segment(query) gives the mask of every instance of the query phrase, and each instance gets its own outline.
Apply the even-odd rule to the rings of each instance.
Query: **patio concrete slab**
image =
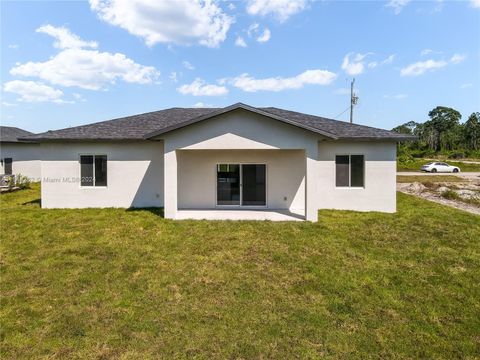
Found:
[[[215,210],[209,209],[201,210],[203,209],[183,209],[177,211],[176,219],[183,220],[189,219],[200,220],[258,220],[265,221],[263,220],[274,221],[305,221],[304,212],[291,212],[287,210],[263,210],[231,209],[219,209]]]

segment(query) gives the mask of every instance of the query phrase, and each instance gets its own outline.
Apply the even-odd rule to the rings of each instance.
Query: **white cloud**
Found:
[[[251,37],[255,34],[258,33],[259,27],[260,25],[257,23],[253,23],[248,27],[247,32],[248,36]]]
[[[395,15],[399,15],[402,10],[411,0],[390,0],[385,6],[393,8]]]
[[[334,81],[337,75],[327,70],[308,70],[296,76],[287,78],[275,77],[260,79],[256,79],[245,73],[230,80],[230,82],[233,86],[241,89],[247,92],[268,91],[274,91],[276,92],[289,89],[298,89],[308,84],[323,85],[328,85]]]
[[[8,107],[14,107],[19,105],[15,103],[11,103],[3,101],[2,104],[3,106]]]
[[[444,4],[443,0],[436,0],[435,7],[434,5],[434,10],[435,12],[439,12],[442,11]]]
[[[249,0],[247,4],[247,12],[251,15],[259,15],[263,16],[271,14],[275,17],[281,22],[285,21],[291,16],[297,13],[302,11],[306,8],[308,1],[306,0]]]
[[[75,99],[75,100],[83,102],[86,102],[86,99],[84,98],[83,97],[81,94],[77,93],[74,93],[72,94]]]
[[[480,0],[470,0],[470,5],[475,8],[480,8]]]
[[[254,23],[250,25],[246,31],[249,38],[255,38],[256,41],[262,43],[269,41],[271,37],[271,33],[269,29],[265,27],[261,33],[260,30],[260,26],[258,23]]]
[[[244,37],[238,36],[235,41],[235,45],[239,47],[247,47],[247,45],[244,39],[242,38]]]
[[[259,36],[257,37],[257,41],[261,43],[268,42],[271,36],[271,33],[269,29],[267,28],[265,28],[263,33]]]
[[[454,64],[458,64],[466,59],[466,55],[462,54],[455,54],[451,57],[450,61]]]
[[[19,45],[17,44],[10,44],[9,43],[8,48],[13,49],[18,49],[19,47]]]
[[[202,102],[198,102],[193,105],[194,108],[213,108],[216,107],[210,104],[206,104]]]
[[[148,46],[152,46],[158,43],[191,44],[197,43],[209,47],[216,47],[225,40],[228,31],[234,19],[224,13],[216,3],[210,0],[184,1],[129,0],[90,0],[90,8],[96,12],[101,19],[113,25],[118,26],[143,39]]]
[[[356,54],[350,53],[346,55],[345,56],[341,66],[344,71],[349,75],[358,75],[363,73],[364,71],[365,66],[364,64],[364,60],[367,56],[371,54],[371,53],[362,54],[358,53]],[[353,54],[354,56],[352,57]]]
[[[36,29],[36,32],[40,33],[44,33],[49,35],[56,39],[54,43],[54,47],[61,49],[82,48],[97,48],[98,44],[93,41],[86,41],[82,40],[79,36],[74,34],[70,32],[70,30],[64,27],[55,27],[49,24]]]
[[[175,83],[179,82],[178,81],[177,76],[177,72],[171,72],[169,76],[169,79],[173,81]]]
[[[442,54],[442,52],[440,51],[438,51],[430,49],[426,48],[428,49],[423,49],[420,54],[421,56],[425,56],[433,54]]]
[[[141,65],[128,58],[123,54],[118,53],[114,54],[106,52],[100,52],[96,50],[72,49],[67,49],[62,51],[47,61],[43,62],[30,62],[19,65],[11,69],[10,74],[31,77],[36,77],[54,84],[68,87],[73,86],[91,90],[98,90],[119,79],[126,82],[143,84],[150,83],[159,76],[160,73],[153,67]]]
[[[472,87],[474,85],[471,83],[465,83],[461,85],[460,88],[463,89]]]
[[[14,93],[20,95],[19,101],[30,102],[53,102],[60,103],[65,102],[61,99],[64,93],[60,90],[56,89],[38,82],[30,81],[13,80],[8,82],[4,84],[3,89],[6,92]]]
[[[228,9],[232,11],[236,9],[236,8],[235,4],[231,3],[229,3],[228,8]]]
[[[381,62],[381,64],[390,64],[394,61],[395,55],[396,54],[392,54],[390,55],[386,58],[386,59]]]
[[[228,94],[228,89],[226,87],[212,84],[207,84],[203,79],[197,78],[190,84],[185,84],[176,89],[177,91],[184,95],[203,96],[219,96]]]
[[[375,68],[378,66],[382,65],[391,64],[394,60],[395,54],[392,54],[388,56],[388,57],[381,61],[373,61],[368,63],[367,67],[371,69]],[[368,55],[372,53],[369,53],[365,55]]]
[[[401,76],[417,76],[429,71],[434,71],[444,67],[448,65],[448,63],[442,60],[438,61],[430,59],[431,60],[422,61],[411,64],[406,67],[401,69]]]
[[[129,83],[135,83],[144,84],[153,82],[160,74],[154,67],[141,65],[128,58],[124,54],[118,53],[99,52],[98,50],[89,50],[76,47],[83,41],[71,33],[67,30],[69,34],[74,36],[75,42],[74,43],[64,40],[60,41],[57,46],[62,47],[60,52],[45,62],[28,62],[24,64],[19,64],[10,70],[10,74],[20,76],[35,77],[54,84],[68,87],[73,86],[93,90],[98,90],[117,80],[122,80]],[[75,46],[72,48],[63,48],[66,46]]]
[[[384,95],[383,97],[387,99],[394,99],[398,100],[406,98],[408,96],[405,94],[397,94],[395,95]]]
[[[187,61],[183,61],[182,64],[186,69],[190,70],[194,70],[195,68],[191,63]]]

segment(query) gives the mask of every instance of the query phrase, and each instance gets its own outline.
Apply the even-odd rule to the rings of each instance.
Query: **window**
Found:
[[[107,155],[80,155],[80,165],[81,187],[98,187],[107,186]]]
[[[336,187],[364,187],[364,155],[337,155],[335,160],[336,164]]]
[[[13,159],[11,158],[4,158],[2,162],[4,167],[4,174],[7,175],[12,175],[12,167]]]

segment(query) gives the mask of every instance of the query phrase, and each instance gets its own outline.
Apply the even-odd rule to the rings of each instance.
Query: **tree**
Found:
[[[430,120],[423,123],[418,123],[410,121],[394,128],[393,131],[404,134],[412,134],[417,136],[419,140],[402,143],[398,147],[398,152],[411,153],[412,150],[417,150],[421,153],[430,152],[436,152],[447,150],[480,150],[480,112],[473,112],[464,124],[459,123],[462,116],[458,111],[452,108],[441,106],[437,106],[428,113]]]
[[[424,126],[424,135],[430,148],[433,150],[438,151],[444,149],[452,149],[456,147],[460,140],[461,129],[460,124],[461,114],[456,110],[452,108],[442,106],[438,106],[428,113],[430,120],[423,124]]]
[[[414,130],[419,124],[414,121],[410,121],[406,123],[398,126],[392,129],[392,131],[402,134],[412,135],[414,134]]]
[[[480,150],[480,112],[473,112],[470,116],[466,122],[463,130],[465,142],[468,148],[475,150]]]

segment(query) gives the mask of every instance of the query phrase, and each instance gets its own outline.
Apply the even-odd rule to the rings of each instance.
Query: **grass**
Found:
[[[431,175],[427,176],[417,175],[397,175],[397,183],[410,183],[417,182],[424,183],[447,182],[463,182],[468,181],[458,176],[450,175]]]
[[[428,159],[414,159],[413,161],[403,162],[397,161],[397,171],[420,171],[421,166],[427,163],[433,161]],[[472,163],[466,163],[459,161],[453,161],[447,160],[446,162],[450,165],[459,167],[462,172],[480,172],[480,164]]]
[[[118,209],[46,210],[39,209],[39,188],[35,185],[33,189],[1,195],[1,320],[1,359],[38,358],[116,358],[129,359],[150,358],[249,359],[272,358],[444,358],[478,358],[480,353],[480,217],[403,194],[398,193],[398,214],[320,211],[319,223],[305,223],[172,221],[161,218],[158,211],[150,209],[133,211]]]

